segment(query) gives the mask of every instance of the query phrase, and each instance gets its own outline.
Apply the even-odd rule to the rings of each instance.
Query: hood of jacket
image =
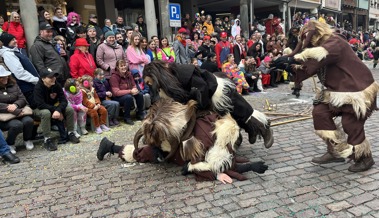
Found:
[[[67,17],[65,16],[61,17],[63,18],[58,18],[57,16],[53,16],[53,21],[62,22],[66,22],[67,21]]]

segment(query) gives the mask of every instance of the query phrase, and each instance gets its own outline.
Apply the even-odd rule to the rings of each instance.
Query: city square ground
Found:
[[[274,120],[272,124],[282,124],[273,126],[275,143],[270,149],[264,148],[262,140],[258,140],[253,146],[247,142],[247,134],[243,132],[244,141],[237,154],[248,158],[252,161],[265,161],[269,168],[266,173],[261,175],[251,172],[245,173],[249,180],[238,181],[225,185],[218,181],[204,182],[196,182],[192,174],[186,177],[181,175],[179,167],[172,164],[125,164],[116,155],[105,158],[102,162],[97,160],[96,153],[100,140],[105,136],[120,145],[131,144],[134,134],[142,123],[138,122],[133,126],[122,125],[100,135],[93,133],[81,138],[81,144],[60,145],[58,151],[50,152],[44,149],[40,141],[34,150],[28,151],[22,146],[18,147],[18,154],[22,162],[15,165],[0,164],[0,217],[150,217],[255,217],[259,218],[282,217],[379,217],[379,141],[378,137],[379,127],[379,113],[375,112],[366,123],[366,136],[372,143],[372,149],[376,163],[371,170],[360,173],[353,173],[346,171],[351,163],[338,163],[319,166],[310,162],[313,157],[323,154],[326,150],[325,144],[314,134],[312,119],[285,123],[296,117],[279,119],[270,115]],[[300,98],[296,99],[287,85],[283,84],[278,87],[262,93],[252,93],[245,98],[257,109],[267,113],[266,98],[271,106],[271,113],[311,114],[314,82],[310,79],[305,82]],[[379,81],[379,71],[373,70],[374,77]]]

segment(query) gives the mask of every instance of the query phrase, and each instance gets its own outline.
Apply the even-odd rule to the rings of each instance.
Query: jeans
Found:
[[[0,137],[0,156],[2,156],[10,152],[9,146],[5,140],[3,135],[1,132]]]
[[[123,105],[124,111],[124,120],[126,119],[130,119],[130,111],[133,104],[134,104],[133,99],[133,97],[136,101],[137,107],[137,114],[143,114],[144,110],[144,103],[143,94],[141,93],[139,93],[136,95],[127,94],[122,96],[116,97],[114,97],[115,100],[119,102],[122,107]]]
[[[108,114],[109,120],[116,119],[119,117],[119,111],[120,105],[118,101],[108,100],[104,100],[101,102],[107,110],[108,112]]]
[[[4,131],[8,131],[8,135],[6,141],[8,145],[14,145],[15,143],[16,138],[18,134],[23,133],[23,137],[24,141],[30,140],[32,139],[33,129],[33,119],[29,116],[23,116],[25,117],[17,118],[4,122],[0,122],[0,129]]]
[[[63,137],[62,125],[64,130],[64,127],[63,122],[58,120],[52,119],[52,114],[48,109],[44,109],[40,110],[41,109],[34,109],[33,112],[34,116],[38,117],[42,120],[40,124],[42,129],[42,134],[47,138],[51,137],[51,124],[53,123],[58,126],[61,137]],[[74,112],[73,108],[68,106],[63,113],[66,121],[66,126],[68,131],[70,132],[74,131]]]

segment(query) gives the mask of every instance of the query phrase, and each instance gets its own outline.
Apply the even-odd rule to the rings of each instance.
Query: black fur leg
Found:
[[[184,176],[191,174],[190,173],[188,170],[189,161],[187,161],[184,165],[181,170],[181,174]]]
[[[246,172],[251,171],[261,174],[265,173],[265,172],[268,168],[268,166],[264,164],[263,160],[258,162],[250,163],[240,165],[236,165],[236,171],[240,173],[242,173]]]

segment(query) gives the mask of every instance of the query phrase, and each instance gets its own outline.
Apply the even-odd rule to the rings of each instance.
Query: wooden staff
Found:
[[[268,119],[271,121],[287,118],[300,116],[302,115],[298,115],[292,114],[294,115],[281,116],[273,118]]]
[[[267,115],[282,116],[310,116],[306,114],[292,114],[282,113],[270,112],[266,112],[263,114]]]
[[[303,117],[291,120],[284,121],[282,122],[274,123],[270,125],[271,127],[285,124],[299,121],[310,119],[313,117],[309,116],[307,117]]]

